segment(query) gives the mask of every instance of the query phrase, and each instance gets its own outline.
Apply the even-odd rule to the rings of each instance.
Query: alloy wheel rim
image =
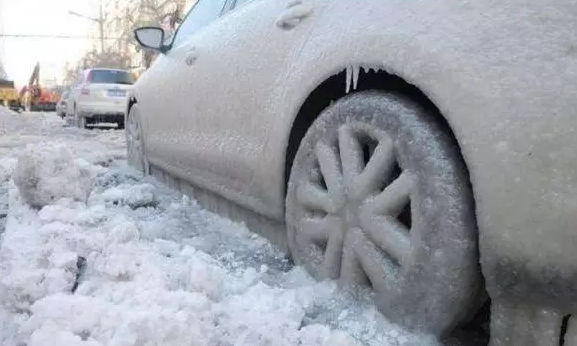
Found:
[[[314,163],[307,175],[296,185],[296,198],[299,209],[305,214],[300,218],[294,240],[310,250],[304,261],[316,276],[325,279],[338,279],[350,284],[368,285],[378,291],[386,290],[397,281],[399,273],[406,267],[411,265],[413,248],[411,239],[418,231],[413,223],[411,203],[411,196],[417,177],[408,170],[401,169],[397,150],[394,141],[385,131],[376,129],[365,123],[349,123],[341,126],[336,137],[332,141],[322,140],[316,143],[313,151]]]
[[[129,152],[129,157],[136,158],[142,158],[142,144],[140,132],[139,125],[134,116],[130,116],[129,119],[127,135],[127,145]]]

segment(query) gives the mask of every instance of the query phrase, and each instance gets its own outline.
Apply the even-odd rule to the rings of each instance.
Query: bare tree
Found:
[[[149,68],[152,62],[156,58],[157,53],[148,49],[141,49],[138,45],[133,36],[133,31],[137,28],[143,26],[159,26],[162,21],[168,18],[168,25],[174,30],[182,19],[182,13],[185,2],[184,0],[140,0],[137,7],[138,10],[134,12],[127,11],[126,15],[123,19],[125,25],[125,29],[120,36],[120,39],[124,40],[133,46],[137,51],[141,52],[143,64],[145,69]]]
[[[90,67],[102,67],[126,69],[132,69],[133,65],[128,52],[130,48],[141,54],[143,68],[148,69],[158,54],[152,50],[140,48],[134,37],[134,29],[143,26],[159,26],[163,19],[168,19],[169,26],[174,30],[181,21],[183,16],[183,10],[186,0],[141,0],[125,1],[117,0],[119,5],[114,13],[104,13],[107,21],[106,26],[111,26],[116,22],[122,23],[122,31],[114,35],[119,40],[100,53],[95,50],[87,52],[76,64],[69,64],[65,67],[64,78],[67,83],[72,83],[74,77],[84,69]],[[117,10],[123,6],[123,10]]]
[[[76,79],[82,72],[84,69],[91,68],[111,68],[124,69],[128,70],[130,67],[130,59],[120,55],[117,53],[109,50],[101,53],[94,50],[86,53],[79,61],[74,64],[66,63],[64,70],[64,76],[63,80],[65,85],[72,85]]]

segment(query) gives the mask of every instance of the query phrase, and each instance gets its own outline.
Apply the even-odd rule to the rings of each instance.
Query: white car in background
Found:
[[[99,68],[92,68],[84,71],[76,82],[71,92],[66,109],[67,114],[74,122],[77,127],[86,128],[88,124],[105,123],[116,123],[119,128],[124,128],[124,115],[128,92],[131,89],[135,79],[134,75],[128,71],[119,69]]]
[[[491,346],[577,345],[577,7],[575,0],[541,1],[523,0],[493,1],[305,0],[198,0],[168,43],[161,27],[142,27],[134,32],[140,44],[161,54],[135,84],[127,106],[128,162],[193,197],[209,209],[245,222],[249,228],[269,237],[319,280],[330,279],[352,286],[370,287],[375,305],[390,320],[411,329],[443,336],[471,320],[483,302],[490,302]]]

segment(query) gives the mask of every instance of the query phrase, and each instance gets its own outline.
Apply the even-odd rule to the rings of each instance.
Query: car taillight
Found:
[[[81,90],[81,94],[84,95],[89,95],[90,93],[90,89],[87,87],[83,87]]]

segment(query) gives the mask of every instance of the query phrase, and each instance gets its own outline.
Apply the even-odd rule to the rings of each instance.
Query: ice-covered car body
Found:
[[[286,184],[298,143],[316,116],[334,100],[359,90],[376,89],[412,93],[415,99],[434,104],[452,131],[468,168],[475,199],[482,265],[489,292],[494,299],[518,299],[552,305],[565,312],[570,298],[577,298],[577,232],[576,116],[577,102],[577,5],[572,1],[437,1],[334,1],[328,0],[290,1],[254,0],[235,7],[235,1],[218,1],[214,8],[198,15],[188,29],[186,18],[172,43],[133,87],[128,108],[139,105],[146,164],[282,224],[284,218]]]

